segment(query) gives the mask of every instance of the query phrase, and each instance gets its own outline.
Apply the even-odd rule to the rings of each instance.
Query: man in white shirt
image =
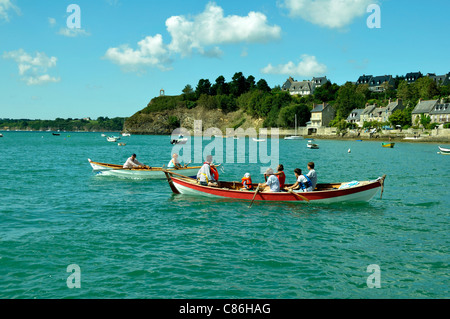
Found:
[[[315,166],[314,162],[309,162],[307,166],[307,167],[309,171],[306,176],[311,180],[312,185],[312,189],[313,191],[316,187],[317,183],[317,174],[314,168]]]
[[[146,167],[149,168],[147,166],[140,162],[136,159],[136,154],[131,154],[133,155],[129,158],[127,160],[123,166],[123,168],[129,169],[142,167]]]
[[[265,173],[264,175],[267,176],[267,181],[264,183],[258,185],[262,188],[269,186],[271,192],[280,192],[280,184],[278,178],[274,174],[273,169],[269,168],[268,168]]]
[[[200,185],[205,186],[216,186],[218,185],[216,180],[212,174],[211,175],[211,170],[212,166],[214,169],[214,165],[212,163],[213,159],[211,155],[206,156],[206,162],[204,162],[203,166],[200,168],[197,174],[197,181],[198,179]]]

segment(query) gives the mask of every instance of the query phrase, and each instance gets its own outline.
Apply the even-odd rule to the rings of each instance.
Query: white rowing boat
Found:
[[[114,176],[122,178],[141,179],[166,179],[163,169],[167,171],[174,172],[186,176],[196,176],[201,166],[186,167],[177,169],[171,168],[154,167],[148,168],[139,168],[127,169],[120,165],[95,162],[88,158],[88,160],[94,172],[99,175]]]

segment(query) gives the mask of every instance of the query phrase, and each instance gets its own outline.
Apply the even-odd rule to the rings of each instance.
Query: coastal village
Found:
[[[310,120],[305,127],[299,127],[297,132],[301,135],[312,135],[329,137],[337,135],[351,137],[357,136],[371,138],[377,138],[383,135],[391,138],[411,136],[416,139],[429,140],[450,140],[450,104],[443,99],[424,100],[420,99],[411,113],[411,122],[417,127],[404,129],[399,125],[392,127],[389,122],[389,118],[397,111],[403,110],[407,107],[400,98],[393,100],[389,98],[387,106],[366,103],[365,108],[353,109],[345,120],[350,128],[339,133],[337,127],[330,127],[330,123],[336,118],[336,110],[332,105],[325,103],[313,105]],[[315,90],[329,81],[326,76],[322,77],[314,77],[310,80],[296,81],[290,76],[283,85],[281,90],[289,92],[291,95],[306,96],[314,94]],[[373,76],[363,74],[353,84],[367,84],[370,91],[380,93],[384,92],[389,87],[394,86],[394,79],[392,75]],[[425,76],[433,80],[437,86],[450,85],[450,72],[443,75],[438,75],[431,73],[424,75],[420,72],[412,72],[405,75],[405,81],[410,85]],[[424,117],[429,119],[429,123],[435,123],[433,130],[427,130],[419,121]],[[377,130],[366,128],[365,122],[373,124],[375,122],[381,123]]]

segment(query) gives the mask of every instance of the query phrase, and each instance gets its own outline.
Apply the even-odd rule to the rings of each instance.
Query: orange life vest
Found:
[[[204,164],[208,164],[210,167],[210,173],[213,177],[216,180],[214,181],[218,181],[219,177],[219,174],[217,169],[213,167],[211,167],[210,163],[206,162],[204,162]]]
[[[244,182],[247,182],[246,185],[243,186],[248,189],[253,189],[252,182],[251,178],[250,177],[246,178],[248,177],[243,177],[242,180],[242,184],[244,184]]]

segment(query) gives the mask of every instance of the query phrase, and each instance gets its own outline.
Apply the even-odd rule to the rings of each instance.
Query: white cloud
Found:
[[[267,22],[267,18],[263,13],[251,12],[246,16],[224,16],[223,9],[210,1],[202,13],[192,17],[180,16],[172,16],[166,20],[166,27],[172,39],[168,45],[164,44],[161,35],[149,36],[138,43],[138,49],[133,49],[126,45],[118,47],[109,48],[104,57],[128,70],[137,70],[139,66],[149,66],[167,70],[167,64],[171,63],[170,57],[177,53],[183,56],[189,55],[195,52],[207,57],[220,57],[224,53],[218,45],[240,43],[262,43],[280,38],[282,29],[278,26],[270,26]]]
[[[291,17],[299,17],[314,24],[330,28],[342,28],[350,24],[355,18],[363,16],[366,12],[367,6],[372,3],[376,3],[378,0],[283,0],[281,6],[287,8]]]
[[[20,9],[16,6],[13,4],[11,0],[0,0],[0,20],[4,20],[9,21],[9,16],[8,12],[11,10],[13,10],[18,14],[20,14]]]
[[[168,56],[168,51],[163,42],[161,34],[157,34],[155,37],[148,36],[139,42],[138,43],[138,49],[134,50],[127,45],[123,45],[117,48],[109,48],[104,57],[112,62],[121,66],[126,70],[136,71],[140,69],[141,66],[147,66],[156,67],[162,70],[167,70],[166,65],[171,62]]]
[[[267,18],[264,14],[257,12],[251,12],[246,16],[224,16],[224,9],[211,2],[207,4],[204,12],[190,19],[183,16],[173,16],[166,20],[166,27],[172,38],[169,48],[173,51],[183,55],[190,54],[194,48],[202,55],[205,51],[205,47],[221,44],[229,44],[245,42],[250,43],[263,43],[280,38],[281,30],[279,26],[270,26],[267,22]]]
[[[60,78],[53,77],[47,74],[48,69],[56,67],[57,59],[56,57],[49,57],[43,52],[37,52],[34,57],[26,52],[22,49],[15,51],[6,52],[3,54],[3,58],[8,59],[12,59],[17,63],[19,72],[20,78],[28,84],[26,85],[38,85],[53,82],[59,82]]]
[[[307,77],[324,75],[327,71],[326,65],[318,62],[315,56],[305,54],[301,56],[302,60],[297,64],[291,61],[286,64],[281,64],[273,67],[271,63],[261,70],[262,73],[267,74],[280,74],[296,76],[307,76]]]
[[[68,37],[86,36],[90,36],[91,34],[85,30],[84,29],[72,28],[74,29],[66,28],[61,28],[58,33],[60,35],[62,35]]]

